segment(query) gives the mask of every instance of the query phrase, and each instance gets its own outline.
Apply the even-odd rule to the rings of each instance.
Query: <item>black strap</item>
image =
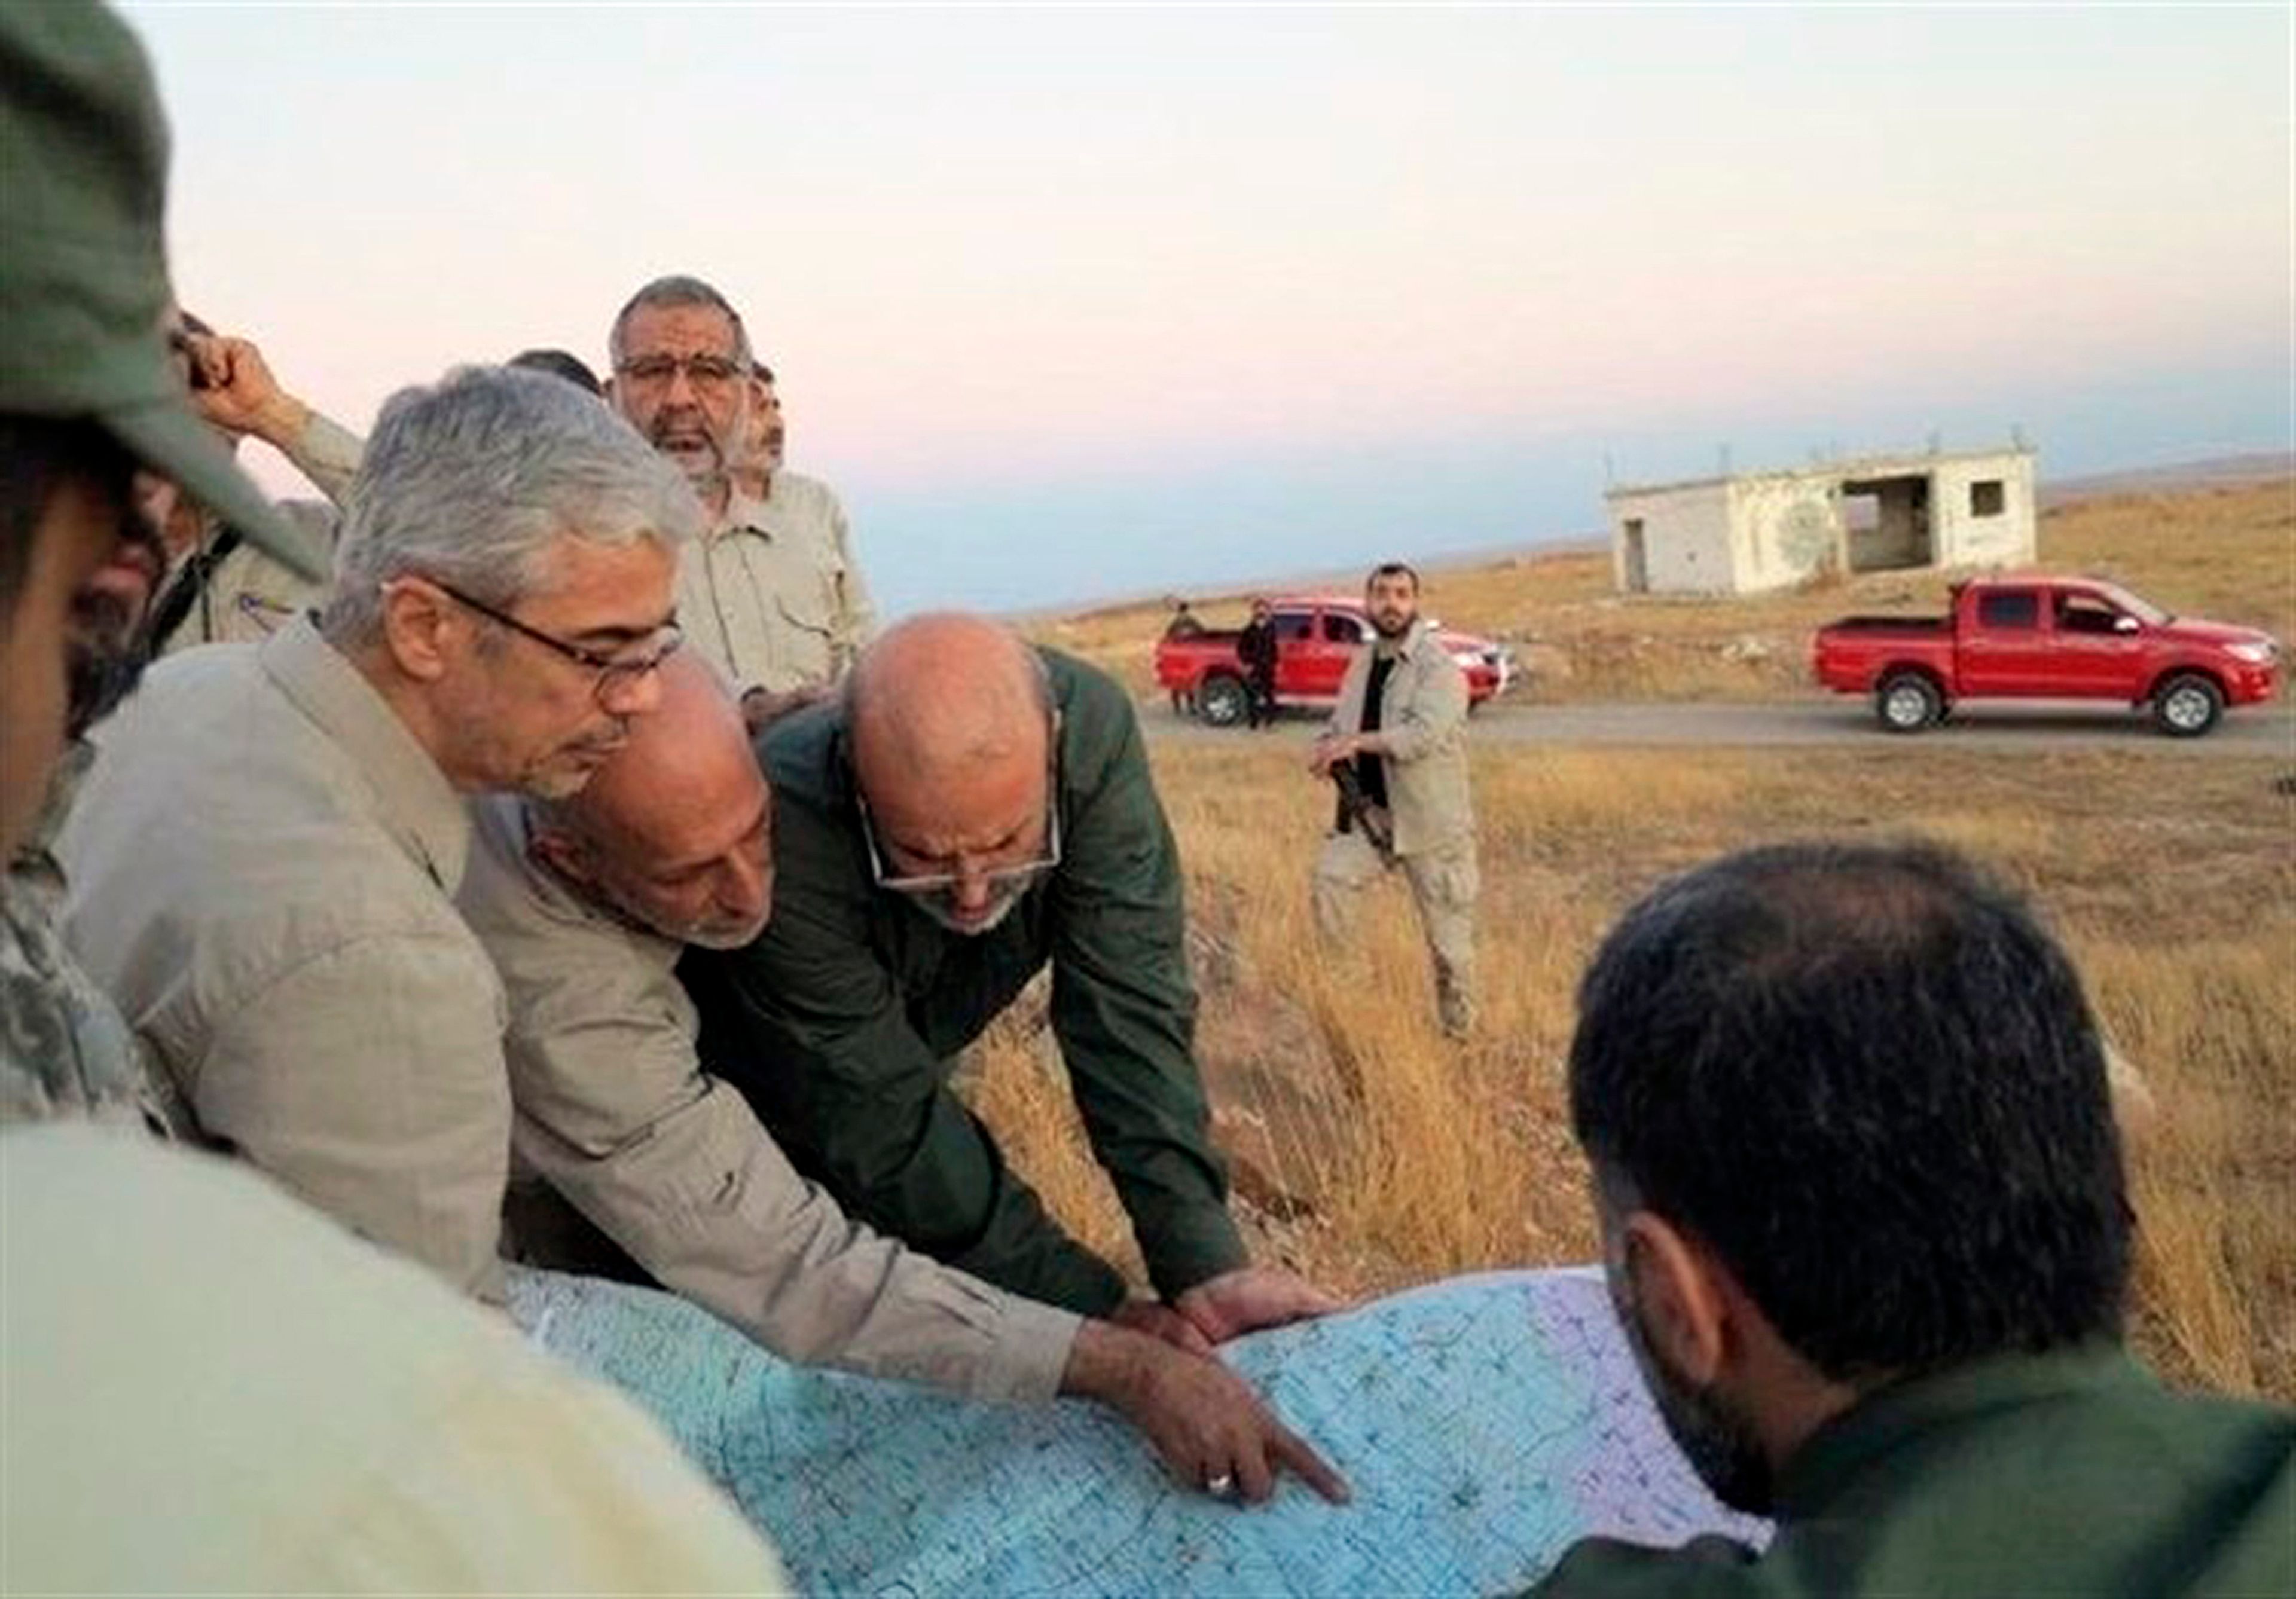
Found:
[[[242,538],[237,529],[225,525],[208,543],[187,558],[175,583],[162,594],[150,619],[149,635],[155,646],[163,647],[185,621],[213,580],[214,574],[226,558],[239,547]],[[211,642],[203,633],[201,643]]]

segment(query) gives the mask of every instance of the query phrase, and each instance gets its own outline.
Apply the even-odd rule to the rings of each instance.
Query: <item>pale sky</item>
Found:
[[[2292,443],[2292,31],[2286,6],[2118,8],[604,8],[304,9],[132,4],[175,127],[170,250],[184,303],[261,343],[291,388],[360,430],[395,388],[537,343],[568,347],[601,369],[612,312],[646,278],[681,270],[712,280],[742,309],[791,416],[791,465],[837,488],[886,607],[1023,606],[1581,535],[1601,527],[1603,479],[1655,480],[1805,460],[1812,451],[1991,445],[2021,425],[2049,478]]]

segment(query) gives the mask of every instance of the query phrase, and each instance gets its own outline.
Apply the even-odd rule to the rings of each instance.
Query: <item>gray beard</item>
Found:
[[[953,914],[938,896],[912,898],[912,903],[931,919],[946,930],[964,937],[980,937],[992,931],[1004,922],[1020,903],[1023,893],[1014,891],[1007,897],[988,918],[978,922],[961,923],[954,918]]]

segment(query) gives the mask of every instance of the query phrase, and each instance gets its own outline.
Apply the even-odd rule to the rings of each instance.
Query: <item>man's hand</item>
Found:
[[[1272,1495],[1279,1470],[1289,1470],[1332,1504],[1348,1502],[1348,1486],[1308,1445],[1277,1422],[1247,1385],[1215,1361],[1182,1353],[1161,1341],[1102,1321],[1086,1321],[1078,1332],[1062,1382],[1062,1392],[1096,1398],[1123,1414],[1144,1433],[1175,1478],[1199,1491],[1259,1504]]]
[[[299,438],[310,420],[308,407],[282,389],[254,343],[234,337],[188,335],[184,342],[193,365],[193,400],[205,421],[236,436],[251,435],[283,450]]]
[[[1359,752],[1360,739],[1356,735],[1327,734],[1317,740],[1311,751],[1308,763],[1310,772],[1316,776],[1324,776],[1334,763],[1352,758]]]
[[[1158,1300],[1131,1298],[1106,1318],[1113,1324],[1164,1341],[1185,1352],[1201,1357],[1210,1357],[1214,1349],[1211,1341],[1187,1318]]]
[[[782,718],[828,698],[835,690],[827,683],[807,684],[783,693],[775,693],[759,685],[751,685],[741,696],[741,707],[747,727],[753,734]]]
[[[1179,1295],[1174,1304],[1178,1312],[1215,1344],[1248,1332],[1311,1319],[1343,1308],[1344,1302],[1289,1271],[1275,1267],[1244,1267],[1212,1277]]]

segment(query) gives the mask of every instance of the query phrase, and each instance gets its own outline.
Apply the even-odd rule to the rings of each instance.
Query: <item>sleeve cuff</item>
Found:
[[[1233,1221],[1224,1208],[1205,1210],[1191,1218],[1186,1230],[1152,1250],[1145,1248],[1152,1280],[1159,1295],[1169,1300],[1208,1279],[1249,1264],[1250,1256]]]
[[[981,1399],[1030,1403],[1046,1402],[1058,1396],[1072,1348],[1084,1319],[1076,1314],[1014,1295],[1007,1295],[996,1327],[995,1357],[974,1394]]]

